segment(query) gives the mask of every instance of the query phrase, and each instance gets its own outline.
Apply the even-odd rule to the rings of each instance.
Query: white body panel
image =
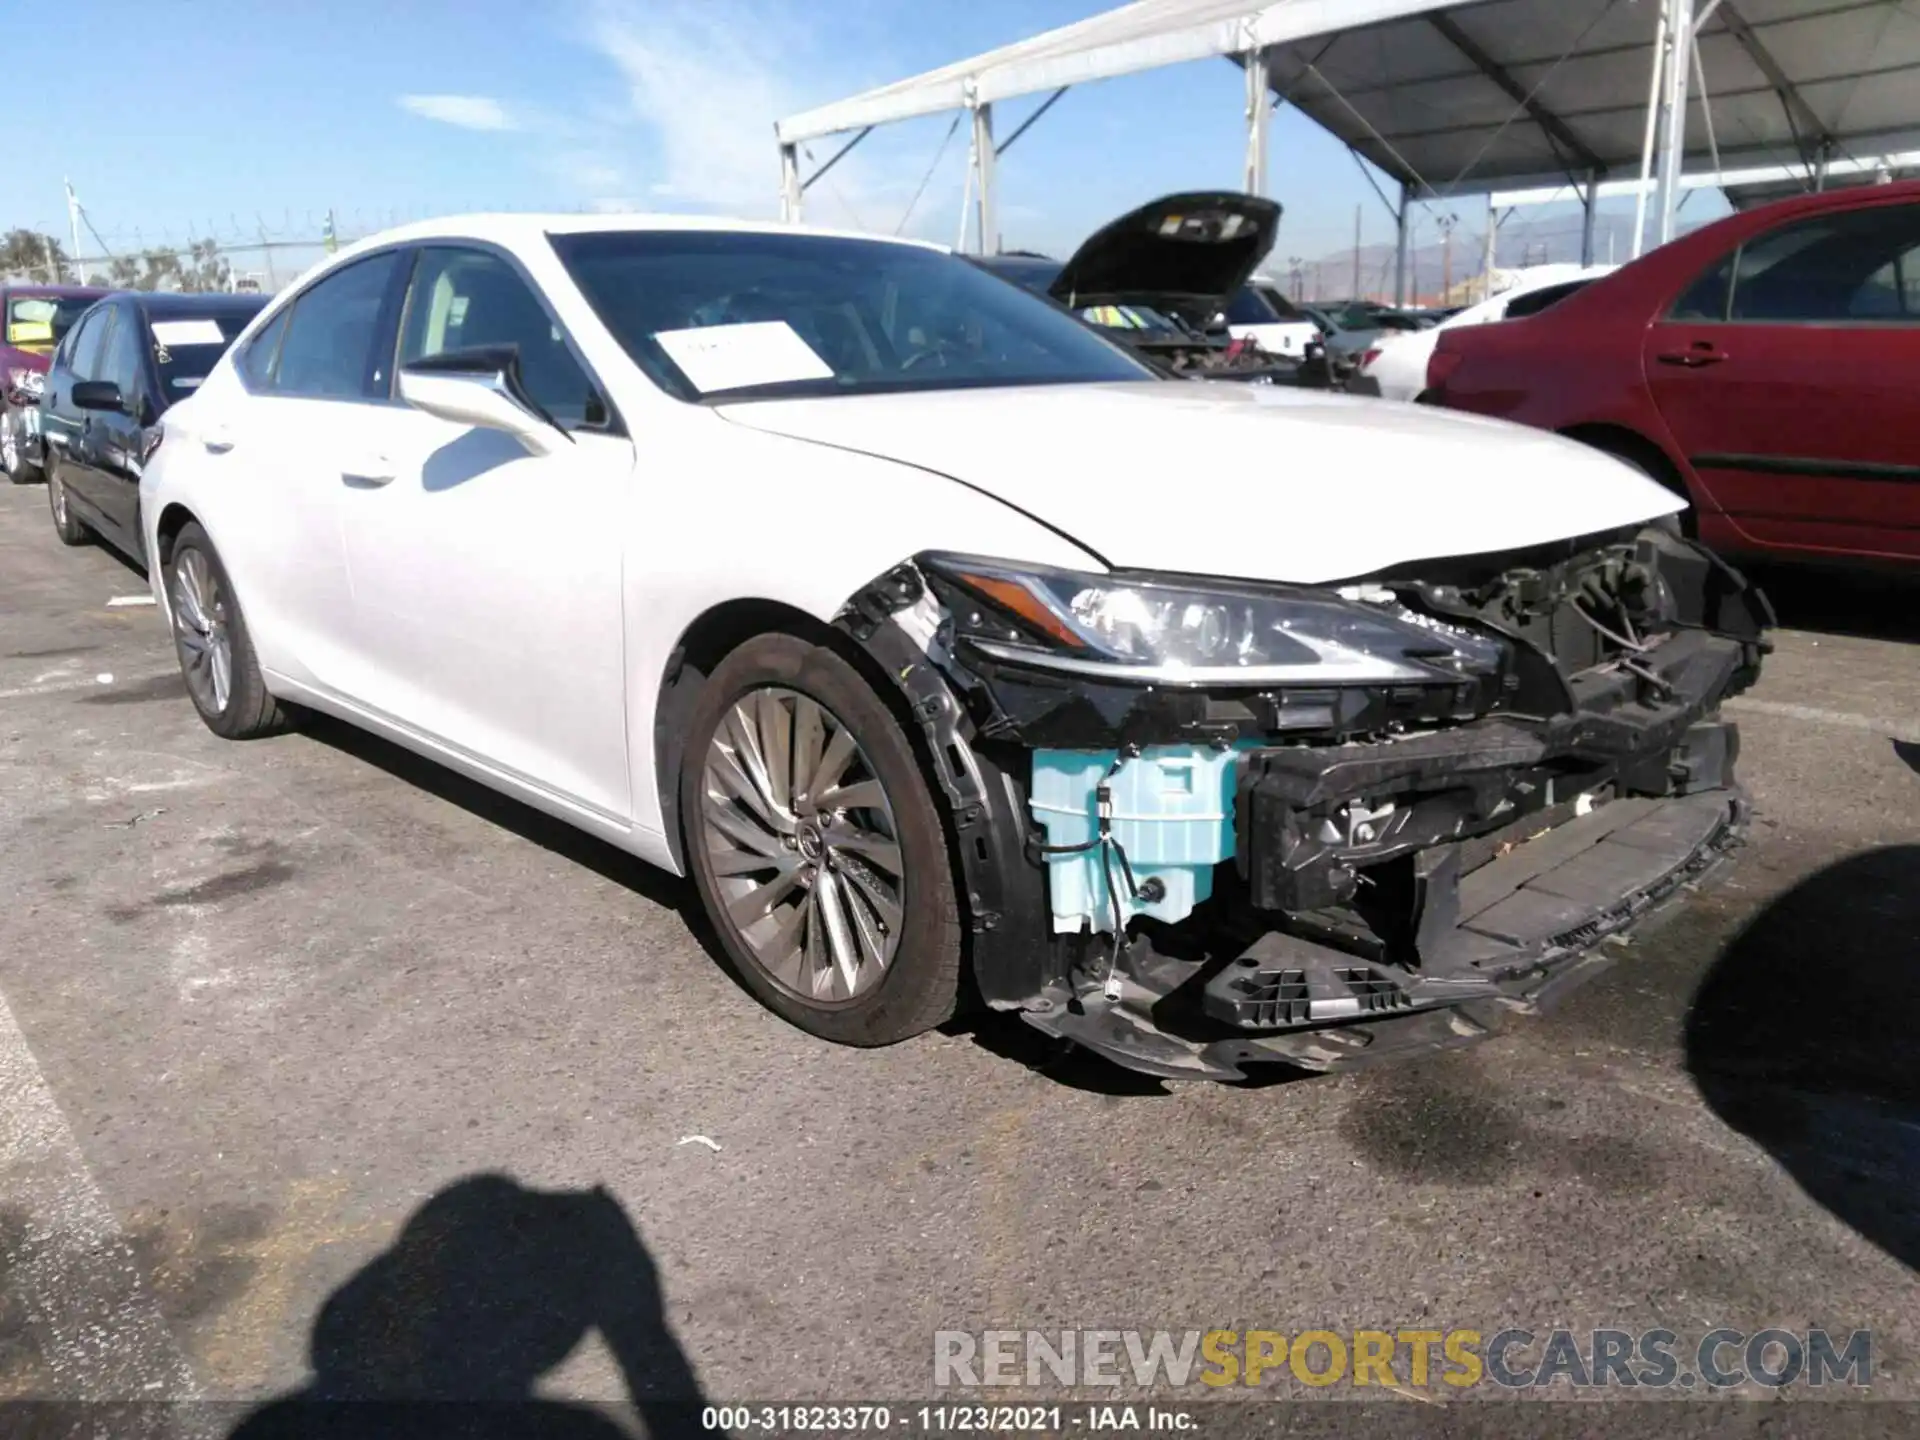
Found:
[[[1202,383],[1034,387],[704,406],[669,398],[633,365],[562,269],[544,234],[561,229],[716,227],[701,219],[488,217],[410,227],[351,248],[437,239],[488,241],[517,256],[600,379],[632,438],[588,433],[539,455],[509,437],[390,404],[250,394],[232,369],[245,337],[192,398],[175,407],[141,490],[149,554],[172,507],[184,507],[208,531],[232,578],[273,693],[340,715],[671,868],[655,761],[655,713],[671,656],[690,626],[715,607],[740,600],[772,601],[828,623],[857,589],[904,559],[931,548],[1090,571],[1113,565],[1310,583],[1425,557],[1500,549],[1618,526],[1676,510],[1672,496],[1617,462],[1553,437],[1447,412],[1391,411],[1303,391]]]
[[[1617,268],[1612,266],[1583,267],[1569,264],[1532,267],[1523,273],[1517,286],[1460,311],[1434,327],[1412,332],[1383,332],[1373,343],[1375,358],[1362,366],[1362,372],[1379,385],[1381,399],[1411,401],[1426,389],[1427,370],[1442,330],[1503,321],[1510,303],[1523,295],[1585,277],[1598,278]]]
[[[1684,503],[1642,474],[1595,450],[1544,432],[1444,410],[1401,407],[1309,390],[1219,382],[1055,387],[763,402],[721,407],[739,425],[871,451],[953,476],[1068,533],[1113,566],[1297,583],[1343,580],[1423,558],[1503,550],[1606,529],[1677,511]]]

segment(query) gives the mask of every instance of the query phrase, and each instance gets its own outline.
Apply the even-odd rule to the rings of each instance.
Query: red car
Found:
[[[84,311],[109,291],[100,288],[62,285],[0,284],[0,470],[16,483],[29,483],[41,478],[42,449],[38,427],[38,406],[52,350]]]
[[[1920,563],[1920,181],[1803,196],[1729,217],[1662,247],[1529,319],[1442,332],[1421,400],[1559,431],[1616,454],[1688,497],[1699,537],[1717,549],[1757,556]]]

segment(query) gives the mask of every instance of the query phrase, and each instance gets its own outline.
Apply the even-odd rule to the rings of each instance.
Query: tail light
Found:
[[[1376,346],[1364,351],[1360,359],[1359,368],[1363,373],[1369,370],[1382,354],[1382,350]]]
[[[1426,378],[1426,387],[1430,390],[1441,390],[1457,369],[1462,359],[1461,355],[1437,348],[1429,361]]]

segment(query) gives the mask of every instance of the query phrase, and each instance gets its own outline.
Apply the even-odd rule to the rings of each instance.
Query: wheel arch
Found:
[[[1662,446],[1635,429],[1615,423],[1583,423],[1561,429],[1558,433],[1565,437],[1636,463],[1658,482],[1693,505],[1697,503],[1681,470]]]
[[[157,520],[154,533],[159,552],[152,558],[154,563],[163,566],[170,560],[174,543],[182,530],[190,523],[199,523],[198,518],[185,504],[175,501],[166,504]]]
[[[766,598],[736,598],[709,607],[683,630],[669,655],[661,677],[653,717],[654,782],[661,811],[663,835],[676,868],[685,874],[686,862],[679,782],[686,729],[709,675],[729,653],[760,634],[779,633],[792,635],[829,649],[855,667],[880,699],[898,718],[924,767],[927,763],[920,727],[913,722],[904,696],[868,652],[843,631],[793,604]]]

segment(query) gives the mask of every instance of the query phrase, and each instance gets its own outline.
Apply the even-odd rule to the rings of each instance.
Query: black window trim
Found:
[[[562,341],[598,396],[608,418],[600,424],[561,425],[564,431],[607,435],[617,438],[629,438],[629,431],[608,387],[580,348],[569,326],[556,314],[545,291],[512,250],[497,243],[475,238],[447,236],[410,241],[415,253],[413,262],[408,268],[408,281],[393,332],[389,388],[394,403],[405,404],[398,399],[399,348],[412,303],[412,277],[417,271],[420,256],[429,249],[467,250],[484,253],[504,261],[510,270],[524,283],[552,324],[560,331]]]

